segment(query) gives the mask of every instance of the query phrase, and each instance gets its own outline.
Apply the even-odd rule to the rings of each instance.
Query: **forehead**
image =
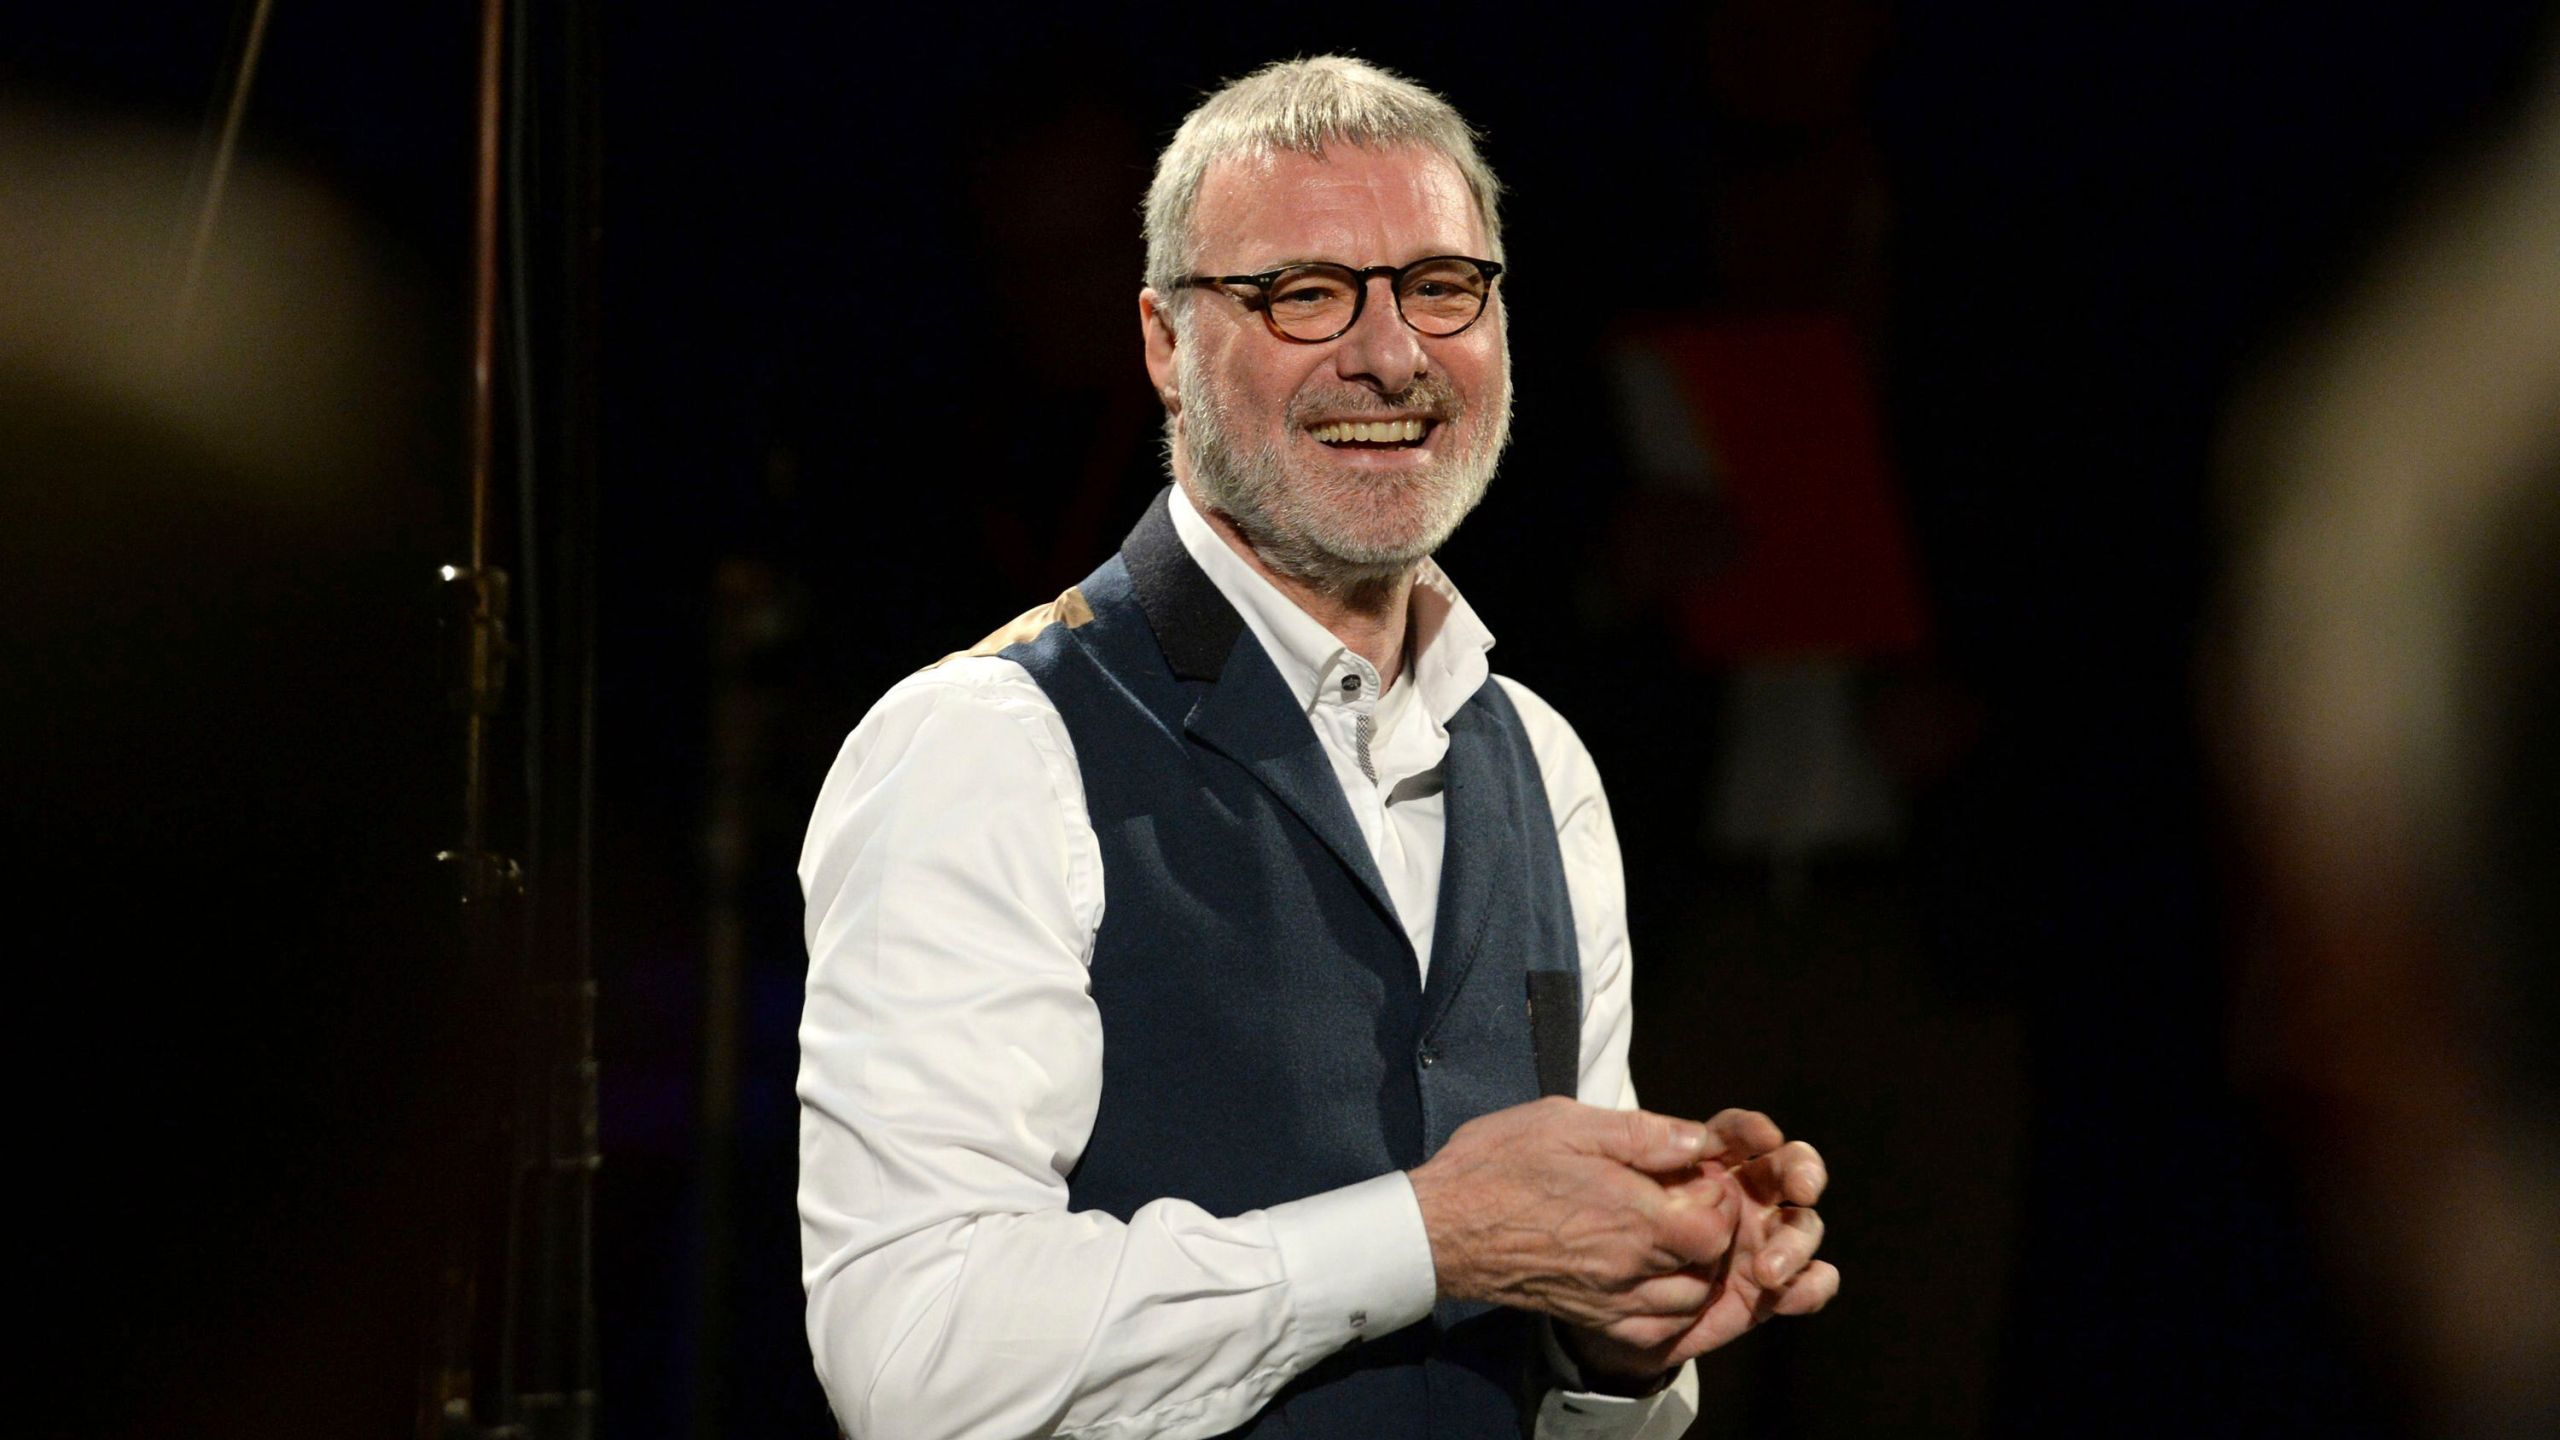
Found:
[[[1486,239],[1471,195],[1455,163],[1433,150],[1406,146],[1388,148],[1336,145],[1321,158],[1290,152],[1224,157],[1205,174],[1193,222],[1203,268],[1215,273],[1243,273],[1293,261],[1323,259],[1361,265],[1401,263],[1432,254],[1483,255]]]

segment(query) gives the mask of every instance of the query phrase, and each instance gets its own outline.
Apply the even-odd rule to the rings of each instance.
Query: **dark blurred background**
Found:
[[[1842,1300],[1820,1320],[1771,1328],[1703,1366],[1717,1435],[2424,1434],[2404,1377],[2314,1245],[2300,1144],[2242,1073],[2234,979],[2255,919],[2197,690],[2228,545],[2213,491],[2217,442],[2241,389],[2323,313],[2440,173],[2484,149],[2534,95],[2552,14],[2516,0],[2148,7],[1730,0],[1541,13],[623,5],[593,19],[600,88],[594,868],[604,1164],[595,1189],[604,1434],[620,1437],[828,1435],[800,1326],[794,1186],[799,830],[834,747],[889,682],[1058,591],[1106,555],[1162,477],[1136,338],[1137,207],[1155,151],[1199,92],[1273,57],[1340,49],[1407,71],[1473,119],[1504,182],[1519,422],[1499,483],[1443,559],[1502,640],[1495,661],[1572,718],[1608,777],[1631,873],[1639,1084],[1655,1109],[1765,1108],[1826,1151]],[[226,439],[226,391],[119,381],[117,335],[158,324],[153,290],[63,281],[124,226],[144,274],[186,227],[189,162],[242,20],[219,4],[53,6],[0,24],[13,302],[0,298],[0,478],[17,1088],[38,1351],[27,1434],[349,1434],[409,1423],[423,1288],[464,1150],[449,1120],[487,1058],[485,978],[459,980],[450,886],[429,861],[455,830],[459,734],[443,706],[433,571],[459,552],[476,18],[459,6],[282,4],[244,114],[240,215],[269,217],[229,359],[270,421]]]

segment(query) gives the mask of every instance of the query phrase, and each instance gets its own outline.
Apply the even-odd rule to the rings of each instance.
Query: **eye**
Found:
[[[1399,304],[1406,321],[1428,334],[1449,334],[1471,324],[1483,307],[1487,285],[1481,270],[1469,262],[1451,259],[1422,263],[1404,276],[1399,289]]]
[[[1350,303],[1353,298],[1351,283],[1346,277],[1329,269],[1310,267],[1284,271],[1274,276],[1267,289],[1274,309],[1296,312],[1312,312]]]
[[[1482,273],[1470,264],[1453,260],[1434,262],[1408,274],[1403,281],[1403,293],[1409,298],[1445,298],[1457,296],[1477,297],[1483,293],[1485,284]]]

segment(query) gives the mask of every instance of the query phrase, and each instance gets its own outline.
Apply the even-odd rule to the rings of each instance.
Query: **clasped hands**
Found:
[[[1642,1111],[1617,1111],[1551,1098],[1478,1117],[1458,1129],[1435,1156],[1409,1173],[1430,1240],[1441,1294],[1539,1311],[1561,1322],[1558,1334],[1589,1376],[1646,1381],[1747,1331],[1770,1316],[1818,1311],[1838,1291],[1838,1271],[1814,1257],[1824,1228],[1812,1206],[1828,1181],[1820,1156],[1804,1142],[1789,1142],[1767,1115],[1727,1109],[1704,1124]]]

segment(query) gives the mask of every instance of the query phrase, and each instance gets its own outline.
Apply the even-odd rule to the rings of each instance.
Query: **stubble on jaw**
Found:
[[[1204,372],[1195,346],[1178,346],[1175,359],[1181,410],[1167,415],[1164,440],[1169,470],[1179,448],[1206,506],[1229,518],[1269,568],[1363,609],[1400,590],[1423,559],[1436,552],[1483,497],[1508,441],[1511,407],[1506,337],[1501,391],[1487,399],[1489,427],[1463,454],[1448,455],[1423,478],[1370,478],[1346,469],[1295,477],[1277,444],[1239,445],[1224,396]],[[1292,433],[1310,413],[1339,418],[1393,410],[1430,413],[1453,431],[1471,417],[1467,402],[1448,381],[1435,373],[1423,375],[1398,395],[1383,398],[1358,387],[1294,397],[1284,421]],[[1377,533],[1408,501],[1397,492],[1416,483],[1430,488],[1417,521],[1391,536]]]

